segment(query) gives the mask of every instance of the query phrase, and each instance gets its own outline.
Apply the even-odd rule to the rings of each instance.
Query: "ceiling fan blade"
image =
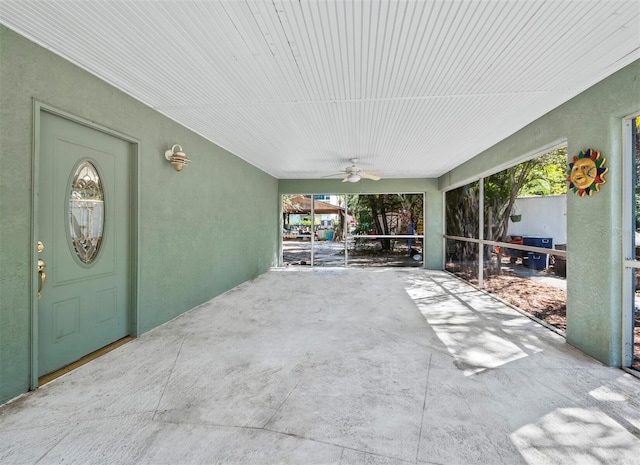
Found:
[[[345,173],[343,172],[339,173],[338,173],[322,176],[321,177],[321,178],[325,178],[339,176],[344,176]]]
[[[347,176],[342,180],[343,184],[344,182],[348,182],[349,180],[349,176]]]
[[[381,179],[380,176],[375,175],[370,172],[360,172],[359,174],[362,178],[369,179],[375,181],[377,181]]]

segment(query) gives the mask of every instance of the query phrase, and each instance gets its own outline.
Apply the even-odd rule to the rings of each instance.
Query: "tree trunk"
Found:
[[[380,196],[380,210],[383,230],[382,234],[386,235],[389,234],[389,228],[387,215],[385,202],[386,198],[385,193]],[[380,242],[383,251],[387,251],[391,249],[391,240],[387,238],[383,238]]]
[[[345,214],[343,210],[339,210],[339,227],[334,229],[334,241],[342,241],[344,234],[344,230],[346,222]]]
[[[376,228],[376,233],[384,235],[388,234],[388,227],[384,202],[383,195],[371,195],[367,197],[369,205]],[[390,250],[390,239],[380,239],[380,242],[382,250]]]

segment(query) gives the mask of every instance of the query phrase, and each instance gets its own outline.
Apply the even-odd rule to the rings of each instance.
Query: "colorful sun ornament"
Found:
[[[605,183],[604,175],[609,169],[604,167],[606,159],[601,157],[600,152],[592,149],[588,149],[583,151],[573,157],[573,162],[568,164],[567,180],[569,183],[569,188],[573,189],[574,193],[582,197],[586,195],[590,196],[595,192],[599,191],[599,185]]]

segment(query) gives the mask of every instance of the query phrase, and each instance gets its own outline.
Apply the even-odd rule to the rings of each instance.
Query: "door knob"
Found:
[[[46,274],[45,270],[46,268],[46,264],[43,259],[38,259],[38,272],[40,280],[37,297],[38,295],[38,300],[42,299],[41,298],[41,292],[44,286],[46,279]],[[44,246],[42,242],[38,240],[38,244],[37,249],[39,254],[44,250]]]

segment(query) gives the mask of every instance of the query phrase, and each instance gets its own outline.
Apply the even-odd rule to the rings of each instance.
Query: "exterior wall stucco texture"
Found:
[[[72,64],[0,25],[0,167],[0,330],[0,404],[28,390],[31,378],[31,299],[35,295],[32,243],[32,192],[35,169],[32,155],[34,132],[33,100],[37,101],[138,140],[137,186],[138,274],[131,277],[137,284],[138,319],[134,332],[143,333],[235,286],[268,270],[275,262],[278,249],[277,226],[278,183],[276,179],[167,118]],[[193,163],[178,174],[164,158],[164,151],[176,143],[181,145]]]

